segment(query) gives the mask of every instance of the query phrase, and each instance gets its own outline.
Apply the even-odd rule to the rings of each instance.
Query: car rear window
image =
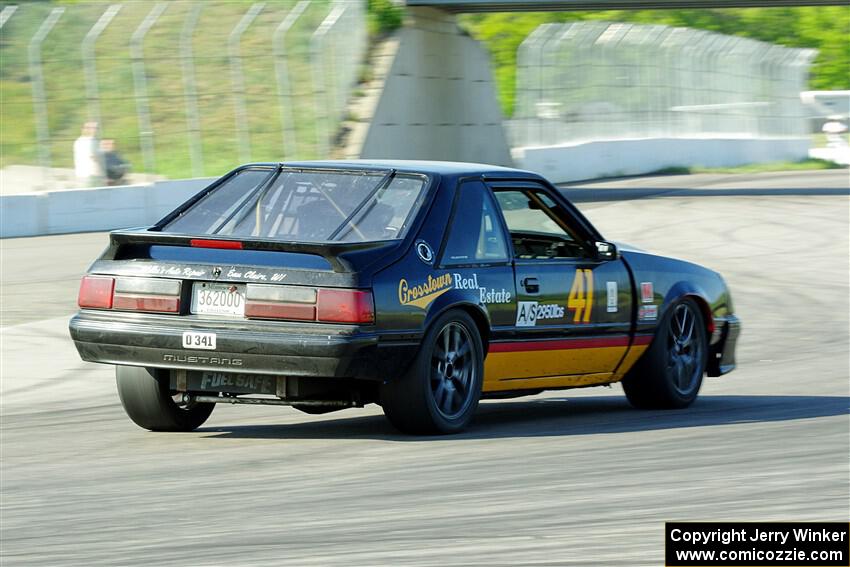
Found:
[[[161,231],[197,235],[215,235],[260,238],[304,242],[360,242],[397,239],[403,237],[422,199],[426,180],[424,176],[386,171],[355,172],[324,170],[313,171],[282,169],[278,170],[250,168],[239,171],[194,204],[180,215],[162,227]]]

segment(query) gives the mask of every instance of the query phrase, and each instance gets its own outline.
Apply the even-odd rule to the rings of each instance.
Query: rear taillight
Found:
[[[115,283],[112,309],[150,312],[171,313],[179,313],[181,284],[180,280],[171,280],[148,278],[117,278]]]
[[[318,313],[317,317],[319,321],[347,323],[374,323],[374,307],[371,293],[366,291],[343,289],[318,289]]]
[[[245,316],[249,318],[268,319],[279,319],[316,321],[316,307],[317,293],[315,289],[292,286],[272,286],[252,284],[248,284],[246,293]]]
[[[112,308],[113,300],[114,278],[98,276],[83,276],[78,295],[78,307],[83,308],[106,309]]]
[[[82,308],[105,309],[166,313],[179,313],[181,281],[149,278],[117,278],[101,276],[84,276],[81,283],[78,299],[78,305]]]
[[[358,323],[365,324],[374,322],[374,308],[371,291],[348,289],[312,288],[296,286],[248,284],[246,294],[245,317],[257,319],[273,319],[343,323]]]
[[[246,284],[245,317],[253,319],[265,319],[360,324],[374,324],[375,314],[371,291],[352,289],[323,288],[283,285]],[[182,281],[154,278],[128,277],[86,276],[81,281],[78,303],[81,308],[106,309],[160,313],[179,313]]]

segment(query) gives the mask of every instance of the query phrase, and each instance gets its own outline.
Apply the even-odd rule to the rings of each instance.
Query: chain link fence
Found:
[[[351,96],[355,93],[368,42],[364,0],[297,0],[262,3],[220,1],[84,3],[76,4],[28,3],[3,8],[0,18],[0,88],[3,131],[0,147],[3,167],[16,163],[42,166],[48,185],[61,169],[73,167],[73,143],[85,122],[98,122],[101,139],[114,139],[120,152],[131,162],[133,171],[176,177],[217,175],[244,161],[327,158]]]
[[[513,147],[547,146],[590,141],[666,137],[788,137],[808,135],[805,112],[800,101],[800,92],[806,90],[809,67],[817,52],[811,49],[792,49],[748,39],[697,30],[654,25],[595,22],[580,22],[563,24],[545,24],[537,28],[519,47],[517,55],[517,92],[514,116],[508,125]]]

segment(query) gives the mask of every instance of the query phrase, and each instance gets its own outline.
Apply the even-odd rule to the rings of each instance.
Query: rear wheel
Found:
[[[688,407],[696,398],[701,386],[707,363],[707,333],[700,307],[691,299],[685,298],[672,305],[658,327],[655,338],[649,349],[622,381],[627,398],[634,407],[641,408],[672,409]]]
[[[163,370],[140,367],[116,366],[116,378],[119,396],[126,413],[140,427],[154,431],[191,431],[202,425],[213,411],[215,404],[191,402],[187,404],[182,402],[182,395],[171,391],[169,387],[169,374],[167,370]]]
[[[438,318],[426,333],[417,356],[406,375],[398,380],[382,385],[380,394],[382,406],[387,417],[393,425],[403,432],[418,434],[453,433],[461,431],[472,419],[480,399],[483,374],[483,346],[477,327],[469,315],[462,311],[454,310],[446,313]]]

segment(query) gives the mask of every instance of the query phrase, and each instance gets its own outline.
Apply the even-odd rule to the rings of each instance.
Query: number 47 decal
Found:
[[[593,274],[591,269],[577,269],[575,275],[568,299],[567,306],[569,310],[574,310],[573,323],[586,323],[590,322],[591,312],[593,304]]]

